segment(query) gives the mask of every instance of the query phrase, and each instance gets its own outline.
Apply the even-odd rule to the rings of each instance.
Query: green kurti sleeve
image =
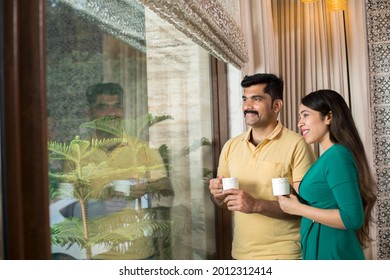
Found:
[[[328,166],[326,172],[328,182],[340,210],[340,215],[344,224],[347,229],[359,229],[363,225],[364,217],[364,212],[359,188],[357,170],[354,158],[351,152],[345,146],[338,145],[337,148],[332,150],[335,156],[329,158],[338,158]]]

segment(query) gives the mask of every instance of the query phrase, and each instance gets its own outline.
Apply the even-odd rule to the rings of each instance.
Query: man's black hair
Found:
[[[99,83],[88,87],[86,93],[89,105],[90,104],[91,105],[95,104],[96,100],[96,96],[100,94],[117,95],[121,98],[119,99],[122,100],[123,96],[123,89],[119,84],[115,83]]]
[[[273,102],[276,98],[277,99],[283,100],[283,95],[284,83],[282,79],[277,76],[273,74],[263,73],[256,73],[258,74],[250,75],[251,76],[246,75],[242,81],[240,85],[244,88],[259,84],[265,84],[267,85],[264,90],[264,92],[270,95]]]

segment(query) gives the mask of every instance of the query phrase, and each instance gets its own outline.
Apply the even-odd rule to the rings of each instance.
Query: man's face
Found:
[[[257,84],[244,89],[244,94],[242,97],[242,109],[244,113],[245,123],[253,127],[267,127],[271,123],[272,123],[277,116],[275,112],[274,104],[272,102],[272,97],[268,94],[264,93],[264,90],[267,84]]]
[[[122,122],[121,122],[124,118],[124,112],[122,103],[119,96],[115,95],[103,94],[98,94],[96,97],[96,101],[94,105],[91,109],[90,114],[91,120],[99,120],[95,123],[96,125],[96,129],[95,133],[98,138],[103,139],[116,138],[121,137],[122,133]]]
[[[104,94],[100,94],[96,96],[96,101],[94,105],[91,109],[92,118],[95,119],[108,116],[112,117],[113,116],[123,119],[124,118],[124,114],[123,105],[119,97],[120,96],[114,95]]]

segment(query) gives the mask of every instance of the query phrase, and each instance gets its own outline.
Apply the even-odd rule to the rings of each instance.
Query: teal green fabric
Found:
[[[358,184],[357,169],[353,155],[348,148],[339,144],[335,144],[325,151],[307,172],[300,185],[299,192],[301,202],[314,207],[325,209],[339,209],[341,217],[346,229],[338,229],[314,222],[304,217],[301,222],[301,235],[302,257],[306,260],[354,260],[365,259],[363,251],[360,245],[356,231],[363,225],[364,217],[364,212]]]

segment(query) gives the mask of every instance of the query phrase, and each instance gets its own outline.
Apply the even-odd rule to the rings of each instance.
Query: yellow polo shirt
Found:
[[[273,196],[271,179],[277,177],[289,177],[290,183],[300,181],[315,159],[314,152],[300,135],[286,128],[279,122],[273,132],[256,147],[250,141],[251,130],[244,133],[227,141],[222,150],[219,162],[218,175],[226,177],[237,177],[239,182],[239,188],[256,198],[268,200],[278,200]],[[300,237],[299,233],[300,219],[288,220],[275,219],[257,213],[247,214],[238,211],[234,213],[234,232],[232,250],[232,256],[236,259],[301,259]]]

